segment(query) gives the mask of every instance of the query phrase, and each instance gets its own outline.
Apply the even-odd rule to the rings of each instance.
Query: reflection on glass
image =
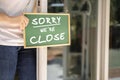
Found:
[[[96,76],[95,69],[96,61],[95,63],[96,49],[96,42],[97,34],[96,36],[97,28],[97,5],[98,7],[97,1],[99,0],[89,0],[93,6],[92,7],[92,11],[90,16],[87,16],[86,14],[86,20],[85,25],[86,23],[89,28],[89,42],[90,40],[89,48],[90,48],[89,52],[87,51],[89,54],[86,58],[84,58],[81,56],[82,54],[82,37],[83,19],[83,15],[81,15],[85,13],[82,13],[81,8],[81,3],[85,0],[68,0],[68,5],[70,13],[71,21],[71,46],[69,46],[68,54],[67,55],[66,60],[67,58],[67,62],[64,66],[66,65],[67,69],[67,73],[66,78],[65,80],[80,80],[81,78],[81,69],[82,65],[86,65],[84,64],[82,64],[82,58],[83,58],[85,62],[86,60],[90,61],[86,64],[89,65],[84,67],[86,68],[87,67],[89,71],[88,70],[87,77],[88,75],[89,79],[83,79],[86,80],[90,80],[91,77],[93,79],[91,80],[95,80],[95,74]],[[48,48],[48,80],[63,80],[63,71],[64,73],[63,64],[63,52],[59,52],[60,50],[63,51],[63,46],[61,50],[59,47],[52,47]],[[60,12],[59,13],[63,12],[63,8],[64,4],[63,5],[63,0],[48,0],[48,12],[56,13]],[[86,4],[85,6],[82,10],[85,10],[86,8]],[[84,73],[86,73],[85,70]],[[88,33],[87,31],[86,33]]]
[[[71,42],[70,51],[73,52],[81,52],[82,46],[81,48],[82,44],[82,16],[80,15],[74,15],[76,16],[71,16]]]
[[[82,17],[80,13],[80,8],[81,2],[84,0],[69,0],[68,2],[69,6],[68,4],[70,14],[71,16],[71,45],[69,47],[69,53],[68,66],[68,70],[67,75],[68,73],[67,78],[69,80],[80,80],[81,72],[81,59],[82,45]]]
[[[49,47],[48,50],[48,61],[47,72],[48,76],[47,74],[47,80],[63,80],[63,67],[62,63],[63,65],[62,59],[63,47]]]
[[[64,0],[48,0],[48,12],[50,13],[54,13],[63,12],[64,8]]]
[[[93,80],[95,79],[95,67],[96,63],[95,61],[96,57],[95,59],[96,53],[95,55],[96,51],[95,53],[96,45],[95,47],[96,42],[97,34],[96,36],[97,28],[97,9],[98,3],[97,5],[97,0],[89,0],[92,6],[92,11],[90,16],[86,15],[86,11],[84,11],[89,9],[89,8],[88,4],[86,4],[82,6],[81,5],[83,4],[84,0],[69,0],[69,5],[71,17],[71,43],[69,57],[70,57],[69,61],[68,74],[69,79],[76,80],[80,80],[81,78],[81,73],[83,73],[84,76],[85,74],[84,80],[89,80],[91,77],[92,79]],[[89,44],[88,48],[89,47],[88,51],[87,51],[89,55],[85,55],[85,53],[83,57],[82,56],[82,41],[83,35],[82,37],[83,24],[87,25],[89,27]],[[81,69],[82,65],[86,65],[84,67],[85,70],[82,72]],[[81,59],[84,59],[84,63],[82,63]],[[83,17],[84,19],[83,15],[85,15],[85,18],[84,20]],[[86,44],[88,44],[87,41],[86,40]],[[85,36],[85,37],[88,36],[87,34]],[[85,21],[85,22],[82,21],[86,20]],[[88,62],[85,61],[88,60]],[[87,33],[88,33],[87,31],[86,33]]]
[[[63,52],[64,48],[63,50],[64,47],[60,46],[61,47],[48,47],[48,56],[47,60],[48,58],[47,71],[47,80],[63,80]],[[59,13],[63,12],[64,8],[63,10],[64,7],[64,3],[63,5],[64,1],[63,3],[64,0],[48,0],[48,13]]]
[[[109,79],[112,80],[120,80],[120,0],[111,0],[111,10],[110,15],[111,13],[110,18],[110,39],[109,37],[110,41],[109,56]]]

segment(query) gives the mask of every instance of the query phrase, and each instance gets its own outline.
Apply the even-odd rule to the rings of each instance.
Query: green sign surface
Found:
[[[70,18],[69,14],[59,14],[45,13],[41,14],[43,13],[39,13],[31,14],[33,13],[29,13],[24,15],[27,17],[28,17],[29,21],[28,25],[25,29],[24,32],[25,30],[24,35],[24,43],[25,41],[24,47],[33,47],[48,46],[57,46],[70,45]]]

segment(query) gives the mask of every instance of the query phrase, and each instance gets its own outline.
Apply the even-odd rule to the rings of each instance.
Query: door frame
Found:
[[[108,67],[109,69],[109,27],[110,23],[109,25],[110,19],[110,0],[98,0],[98,23],[97,27],[98,25],[97,30],[97,58],[96,65],[97,63],[96,70],[96,75],[97,73],[96,77],[96,80],[108,80],[109,71]]]
[[[47,47],[39,47],[41,48],[37,48],[36,52],[37,50],[37,54],[36,59],[37,57],[36,62],[37,66],[36,67],[36,72],[37,76],[36,74],[37,80],[47,80]],[[47,13],[47,9],[48,5],[47,6],[48,0],[36,0],[37,2],[36,6],[37,4],[37,13]]]

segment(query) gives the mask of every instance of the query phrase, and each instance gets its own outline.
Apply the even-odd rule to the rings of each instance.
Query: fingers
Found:
[[[24,16],[21,16],[20,29],[22,30],[26,29],[25,28],[28,24],[29,23],[29,19],[23,15]]]

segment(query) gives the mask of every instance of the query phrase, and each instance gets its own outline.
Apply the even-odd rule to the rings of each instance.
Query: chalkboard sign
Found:
[[[27,16],[29,20],[28,26],[25,28],[24,33],[24,43],[25,41],[24,47],[33,47],[48,46],[57,46],[70,45],[70,18],[69,14],[63,14],[59,13],[61,14],[44,13],[29,13],[25,14],[26,18]]]

